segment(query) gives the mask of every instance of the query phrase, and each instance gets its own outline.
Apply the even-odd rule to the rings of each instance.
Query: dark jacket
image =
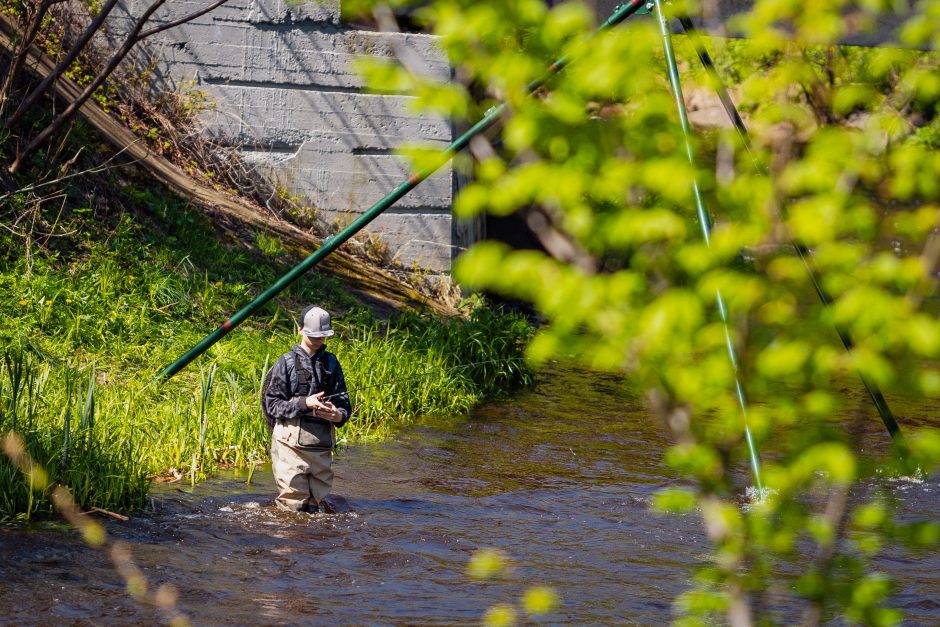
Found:
[[[344,425],[350,418],[352,410],[342,369],[335,355],[327,351],[325,344],[311,357],[298,345],[294,345],[289,353],[282,355],[272,367],[267,389],[264,395],[265,413],[276,420],[290,420],[296,418],[304,418],[318,423],[331,424],[313,416],[313,412],[306,407],[305,397],[321,391],[325,392],[325,396],[337,395],[329,399],[339,410],[343,416],[341,422],[335,423],[337,427]],[[302,376],[298,376],[296,364],[301,364],[311,373],[308,390],[300,389]]]

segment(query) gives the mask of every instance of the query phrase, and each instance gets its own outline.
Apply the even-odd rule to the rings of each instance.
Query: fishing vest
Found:
[[[293,398],[306,397],[319,392],[331,393],[335,387],[338,370],[338,359],[331,353],[325,352],[325,356],[319,359],[316,354],[312,358],[300,355],[293,348],[285,356],[290,376],[290,384],[294,394]],[[303,415],[299,417],[300,427],[297,445],[302,448],[332,449],[335,445],[335,427],[333,423],[310,415]],[[273,368],[265,376],[261,391],[261,407],[269,433],[273,433],[276,419],[268,414],[265,408],[264,398],[268,389]]]
[[[335,386],[338,369],[338,359],[331,353],[324,351],[325,358],[317,358],[316,353],[312,358],[305,355],[299,355],[297,351],[293,349],[287,355],[288,365],[291,376],[292,389],[296,390],[295,396],[307,396],[320,392],[332,393]]]

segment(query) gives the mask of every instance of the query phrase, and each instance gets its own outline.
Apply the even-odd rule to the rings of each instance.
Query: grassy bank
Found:
[[[264,368],[297,341],[292,319],[305,302],[317,302],[334,311],[337,336],[327,343],[342,361],[350,389],[367,388],[353,394],[356,412],[342,434],[348,442],[385,438],[389,431],[424,413],[462,413],[484,397],[526,381],[527,373],[518,358],[528,327],[523,320],[478,308],[467,318],[444,319],[410,313],[379,320],[334,277],[313,272],[169,382],[148,385],[152,377],[295,262],[275,243],[258,236],[254,242],[223,241],[209,222],[175,198],[124,183],[106,200],[71,190],[64,209],[29,203],[25,197],[10,197],[3,208],[6,229],[0,241],[0,336],[4,351],[0,374],[0,434],[14,429],[25,437],[30,453],[54,480],[70,487],[81,506],[125,510],[142,507],[151,479],[168,473],[195,482],[222,465],[246,466],[266,459],[267,435],[257,398]],[[45,496],[35,493],[4,458],[0,462],[0,520],[25,519],[52,511]],[[32,211],[42,227],[27,231],[21,216]],[[452,367],[478,361],[490,362],[469,368]],[[391,385],[374,385],[394,379],[405,379]]]

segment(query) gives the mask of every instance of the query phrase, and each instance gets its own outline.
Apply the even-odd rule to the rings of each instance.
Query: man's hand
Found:
[[[340,422],[342,419],[342,414],[338,408],[332,403],[328,401],[324,402],[321,400],[325,392],[319,392],[306,398],[306,404],[309,409],[313,410],[314,415],[319,418],[332,422]]]

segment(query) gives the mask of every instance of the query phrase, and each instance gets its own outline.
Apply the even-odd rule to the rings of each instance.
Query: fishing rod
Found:
[[[713,88],[716,92],[726,113],[739,135],[746,150],[751,154],[756,171],[766,174],[767,170],[759,162],[753,152],[749,132],[734,103],[725,84],[699,35],[697,28],[688,15],[679,15],[678,19],[685,33],[689,36],[698,57],[713,83]],[[872,379],[861,372],[857,372],[860,379],[894,443],[903,451],[907,449],[903,434],[887,401],[879,387]],[[790,244],[802,262],[814,289],[824,307],[831,307],[833,302],[831,295],[822,287],[821,280],[812,261],[812,254],[804,244],[791,238]],[[841,325],[835,324],[835,329],[846,351],[852,353],[855,343],[848,330]]]
[[[446,373],[457,370],[485,364],[523,361],[523,359],[518,357],[494,359],[475,362],[454,366],[444,369],[443,372],[435,368],[430,369],[421,373],[365,386],[361,386],[345,392],[331,394],[330,396],[321,397],[320,401],[326,401],[332,398],[351,394],[362,390],[391,385],[399,382],[423,377],[437,372]]]
[[[733,341],[729,313],[720,290],[715,290],[716,303],[720,319],[723,325],[727,352],[732,366],[736,393],[744,423],[744,434],[755,486],[759,495],[763,493],[760,456],[757,446],[748,424],[748,404],[739,369],[739,358]],[[663,0],[654,0],[653,4],[662,37],[670,87],[674,97],[685,146],[687,158],[694,171],[696,167],[692,137],[692,132],[681,86],[678,67],[671,40],[671,36],[666,16],[663,10]],[[692,180],[692,191],[703,240],[706,246],[710,246],[712,231],[711,219],[706,209],[696,175]]]

